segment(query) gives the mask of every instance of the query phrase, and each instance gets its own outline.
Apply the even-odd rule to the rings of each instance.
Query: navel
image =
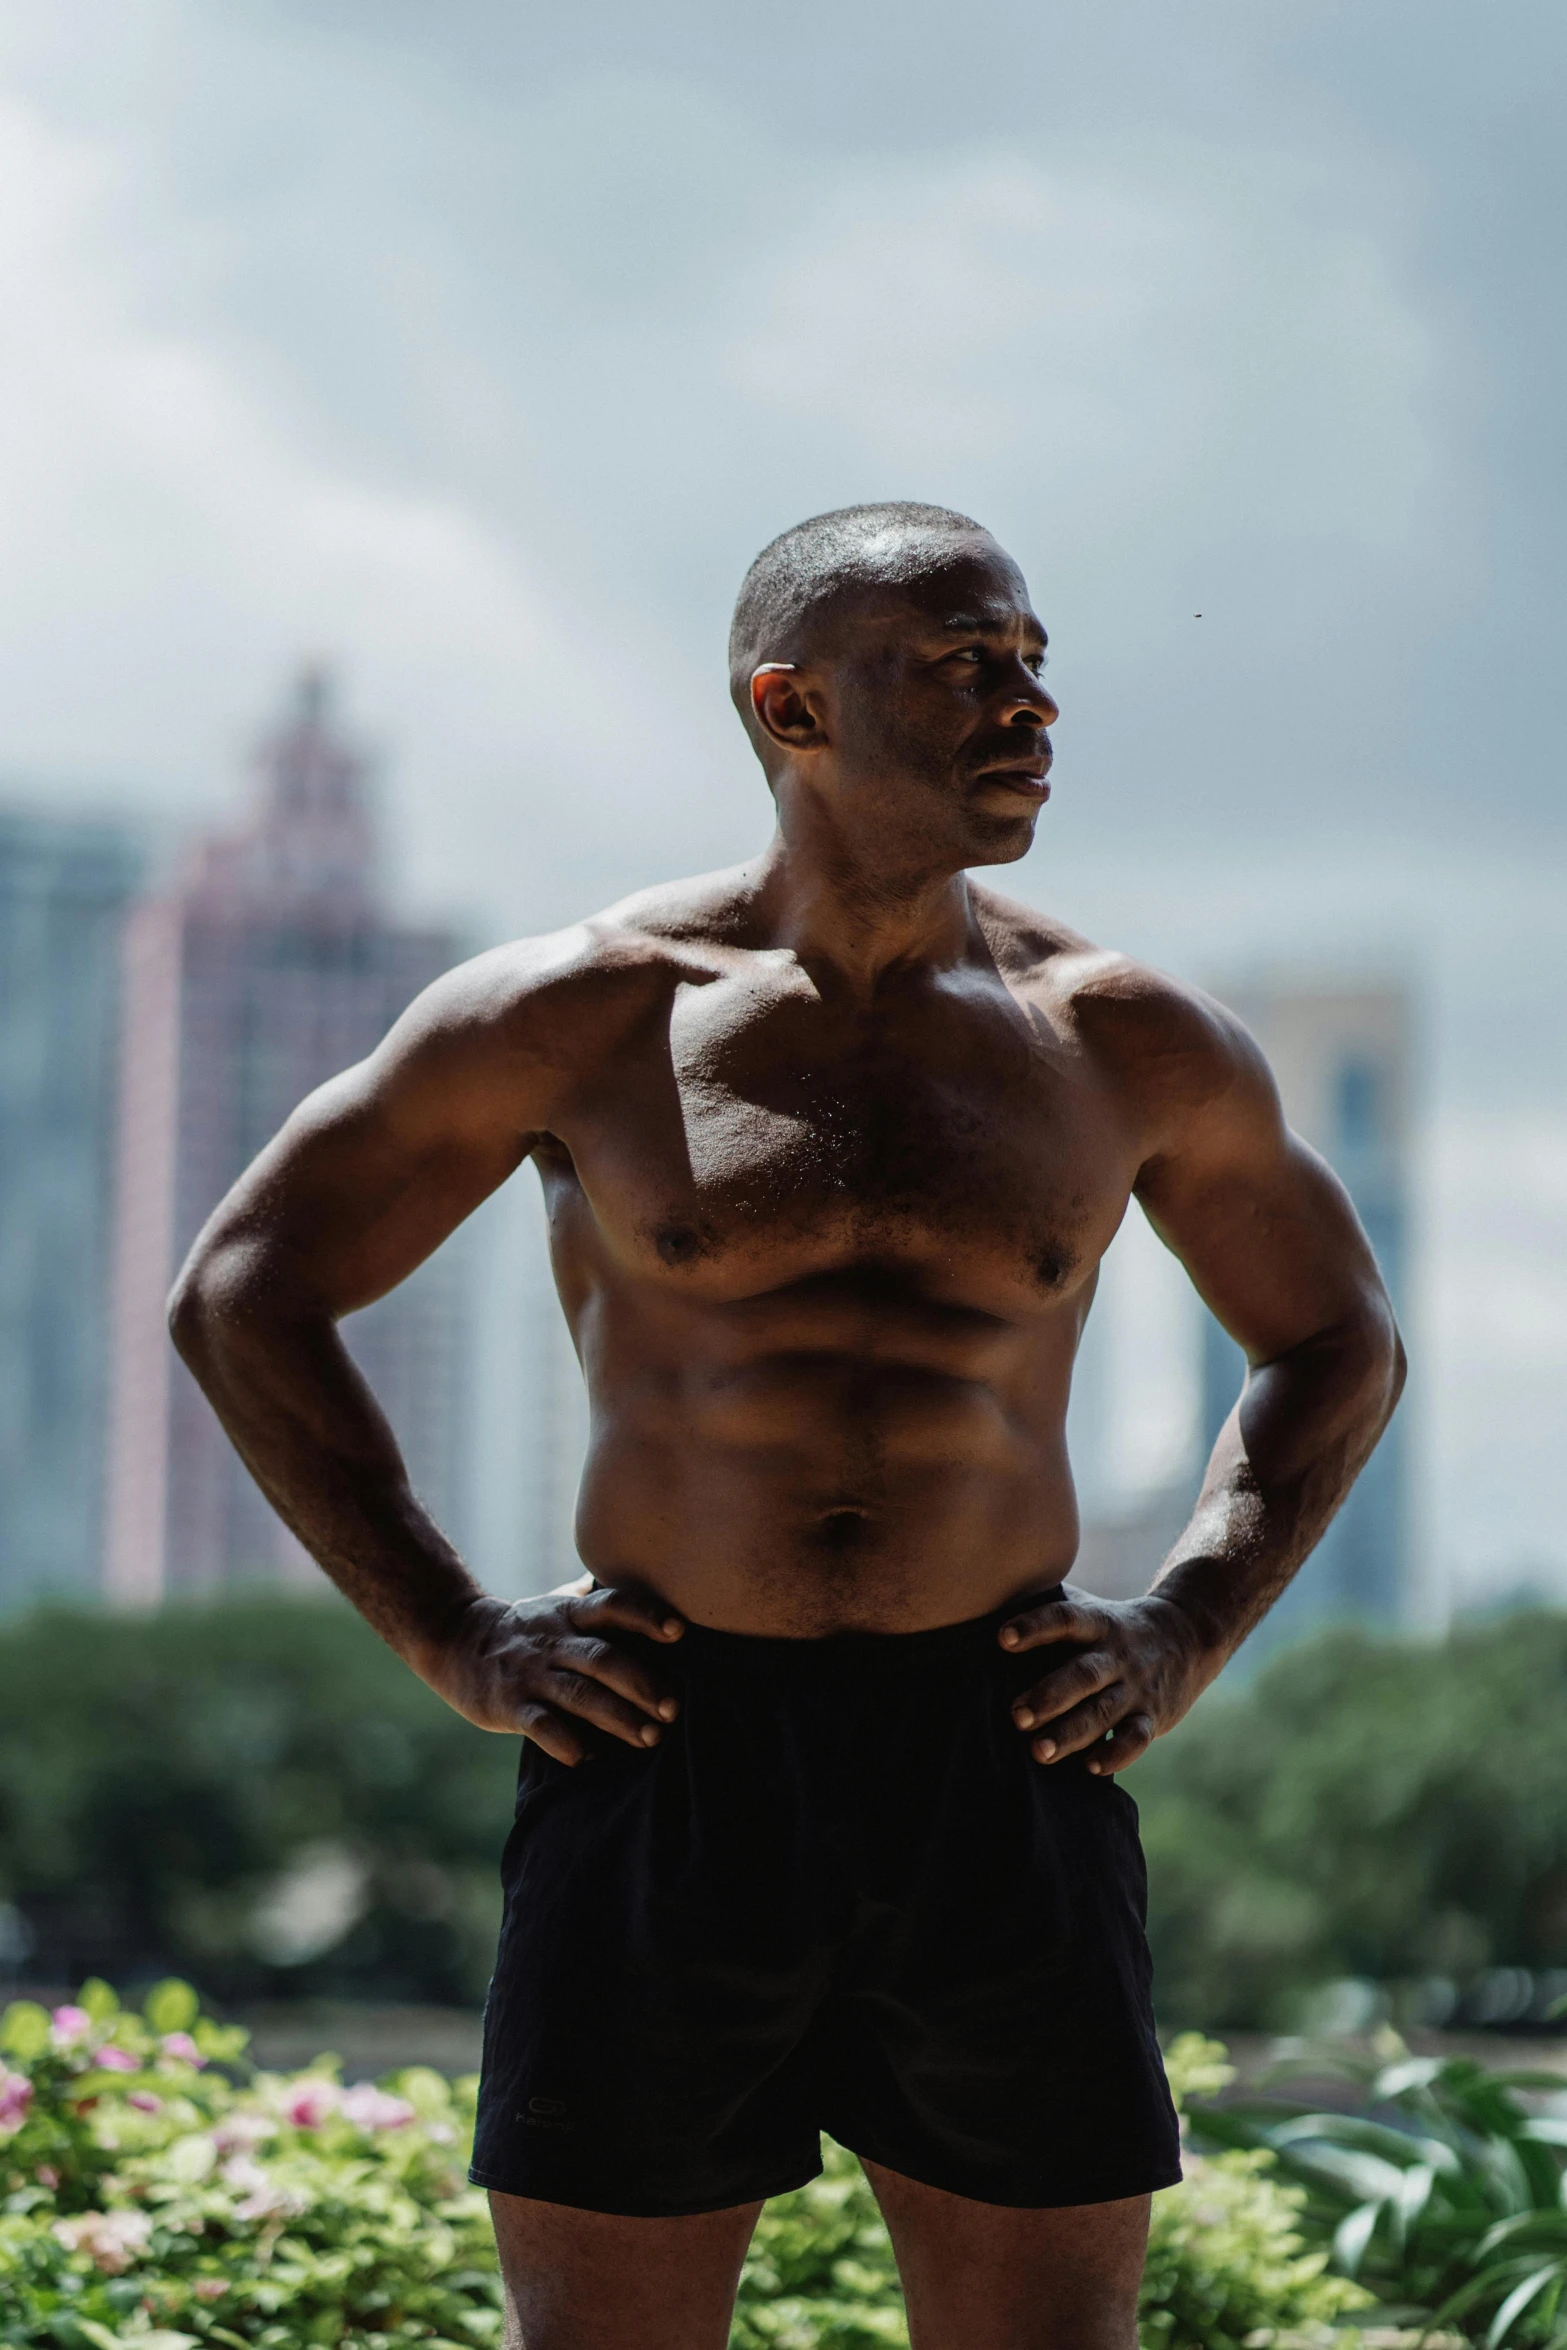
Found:
[[[853,1549],[864,1540],[870,1529],[869,1514],[857,1509],[845,1508],[829,1512],[818,1523],[815,1535],[820,1546],[829,1552],[840,1553]]]

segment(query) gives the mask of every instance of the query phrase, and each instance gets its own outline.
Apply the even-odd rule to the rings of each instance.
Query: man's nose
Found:
[[[1038,679],[1026,672],[1014,689],[1010,707],[1005,714],[1007,722],[1043,729],[1055,723],[1059,716],[1059,707]]]

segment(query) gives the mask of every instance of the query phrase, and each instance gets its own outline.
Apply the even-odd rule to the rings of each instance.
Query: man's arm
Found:
[[[403,1659],[464,1716],[488,1729],[526,1732],[562,1761],[576,1762],[588,1747],[571,1717],[592,1722],[633,1744],[654,1743],[675,1706],[616,1630],[667,1641],[683,1628],[650,1593],[575,1591],[512,1607],[486,1596],[414,1494],[392,1430],[338,1334],[337,1322],[402,1282],[531,1153],[561,1082],[560,1038],[539,1049],[535,1032],[550,1019],[548,984],[529,994],[505,956],[484,956],[429,988],[371,1057],[311,1094],[218,1207],[194,1245],[169,1302],[173,1338],[268,1500],[335,1582]]]
[[[1022,1649],[1061,1640],[1088,1645],[1018,1701],[1014,1716],[1044,1762],[1115,1736],[1088,1766],[1106,1773],[1123,1768],[1180,1718],[1272,1604],[1324,1532],[1391,1416],[1404,1381],[1404,1356],[1389,1299],[1347,1194],[1324,1162],[1285,1127],[1272,1078],[1253,1042],[1230,1016],[1170,989],[1135,1012],[1160,1045],[1148,1058],[1152,1142],[1135,1182],[1135,1195],[1218,1319],[1243,1348],[1249,1364],[1243,1391],[1215,1444],[1194,1514],[1144,1600],[1121,1604],[1081,1600],[1021,1616],[1001,1634],[1005,1645]]]

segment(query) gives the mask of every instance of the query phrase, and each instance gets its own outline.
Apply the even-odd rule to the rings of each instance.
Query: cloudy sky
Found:
[[[1058,796],[1013,887],[1103,936],[1202,978],[1274,961],[1408,973],[1423,1008],[1422,1282],[1412,1303],[1427,1556],[1455,1591],[1567,1564],[1553,1469],[1567,1397],[1567,964],[1559,739],[1567,385],[1567,17],[1549,0],[1481,9],[1452,0],[969,0],[971,4],[593,0],[571,11],[431,0],[0,0],[0,773],[15,794],[191,819],[232,807],[245,745],[303,653],[335,659],[358,727],[379,747],[400,892],[485,936],[555,922],[655,875],[730,862],[760,844],[766,804],[722,691],[722,638],[736,580],[759,543],[804,512],[878,495],[935,498],[980,514],[1024,562],[1054,641]],[[1147,1279],[1123,1282],[1130,1363]],[[1159,1447],[1123,1447],[1134,1480]]]

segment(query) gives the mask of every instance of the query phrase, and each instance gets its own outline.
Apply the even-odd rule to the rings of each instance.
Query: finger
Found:
[[[570,1621],[585,1631],[596,1631],[607,1624],[665,1642],[680,1638],[685,1628],[684,1619],[657,1595],[635,1586],[612,1588],[602,1586],[568,1603],[566,1612]]]
[[[1060,1667],[1018,1697],[1013,1706],[1013,1718],[1020,1729],[1027,1730],[1057,1718],[1073,1705],[1113,1683],[1118,1677],[1119,1667],[1104,1650],[1092,1650]]]
[[[1138,1759],[1152,1743],[1155,1728],[1151,1717],[1145,1713],[1132,1713],[1119,1721],[1092,1752],[1086,1767],[1093,1775],[1114,1776]]]
[[[631,1745],[641,1747],[657,1745],[663,1733],[658,1723],[650,1721],[600,1682],[577,1672],[552,1667],[547,1673],[544,1684],[551,1706],[560,1712],[586,1720]]]
[[[664,1721],[673,1720],[679,1709],[675,1698],[623,1643],[579,1636],[552,1643],[548,1652],[550,1665],[597,1680],[646,1713]]]
[[[554,1759],[570,1766],[578,1764],[587,1752],[585,1741],[562,1718],[543,1702],[528,1700],[517,1709],[516,1726],[525,1738],[530,1739]]]
[[[1031,1742],[1031,1752],[1038,1761],[1047,1763],[1059,1760],[1096,1742],[1134,1707],[1130,1694],[1118,1681],[1075,1707],[1063,1717],[1051,1723],[1048,1733],[1035,1735]]]
[[[1101,1611],[1072,1602],[1057,1601],[1021,1611],[1001,1626],[998,1637],[1003,1647],[1018,1651],[1053,1642],[1067,1640],[1095,1640],[1104,1630],[1107,1619]]]

